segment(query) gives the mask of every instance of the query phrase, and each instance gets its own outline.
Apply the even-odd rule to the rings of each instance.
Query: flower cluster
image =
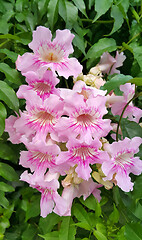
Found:
[[[104,85],[103,74],[107,74],[120,73],[116,68],[120,67],[125,59],[124,55],[117,52],[115,59],[108,53],[103,54],[99,64],[90,70],[89,74],[84,76],[82,73],[82,67],[76,58],[68,58],[69,54],[73,53],[72,40],[75,36],[68,30],[57,30],[55,39],[51,41],[52,36],[50,30],[44,27],[40,26],[33,33],[33,39],[29,46],[33,51],[33,53],[26,53],[22,56],[18,56],[16,63],[17,68],[25,78],[28,85],[21,85],[17,93],[17,97],[26,99],[26,111],[20,112],[20,116],[10,116],[6,121],[5,131],[9,133],[9,139],[12,143],[17,144],[22,142],[26,145],[27,151],[21,151],[20,160],[20,164],[25,168],[30,169],[31,173],[26,170],[21,176],[21,180],[27,182],[32,188],[36,188],[41,194],[41,216],[45,217],[53,211],[61,216],[66,216],[71,214],[71,209],[73,198],[82,196],[85,200],[91,193],[99,202],[101,198],[99,188],[104,185],[107,189],[113,188],[113,184],[117,185],[124,191],[129,191],[133,189],[133,184],[129,176],[130,173],[138,175],[142,173],[142,161],[133,155],[138,152],[142,139],[138,137],[131,139],[126,138],[111,144],[104,138],[114,129],[110,119],[104,118],[108,111],[107,107],[109,107],[114,115],[120,115],[125,105],[134,94],[134,86],[129,83],[119,86],[124,96],[117,96],[113,93],[106,96],[106,91],[100,90],[100,86]],[[142,111],[130,104],[125,112],[125,117],[131,120],[138,122],[142,115]],[[73,89],[55,88],[59,81],[58,75],[67,78],[73,75],[75,83]],[[61,183],[63,189],[60,196],[58,192]]]

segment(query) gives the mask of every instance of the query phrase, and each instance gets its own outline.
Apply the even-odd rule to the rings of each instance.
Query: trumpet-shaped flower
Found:
[[[58,96],[53,94],[43,101],[42,100],[34,91],[33,92],[27,93],[25,97],[26,97],[26,103],[27,103],[26,107],[27,111],[21,113],[21,118],[20,118],[16,121],[14,126],[19,132],[22,131],[23,133],[23,129],[28,127],[30,129],[34,130],[41,138],[46,139],[47,134],[55,131],[54,130],[55,125],[58,121],[62,114],[63,107],[63,103]]]
[[[121,115],[122,112],[125,106],[129,101],[131,99],[132,99],[135,94],[135,84],[131,85],[131,83],[127,83],[123,85],[120,85],[120,90],[123,92],[123,96],[120,96],[116,97],[116,101],[112,104],[111,110],[113,115]],[[131,121],[139,122],[139,120],[142,116],[142,110],[134,106],[132,102],[127,106],[127,107],[123,115],[124,119],[126,116]],[[114,99],[115,101],[115,97],[113,97]],[[111,101],[111,96],[110,99]]]
[[[62,30],[57,30],[55,39],[51,42],[52,35],[49,29],[42,26],[39,26],[33,33],[33,39],[29,46],[33,51],[35,53],[26,53],[22,56],[18,56],[18,58],[16,62],[17,69],[21,71],[22,73],[23,74],[29,71],[37,71],[41,73],[45,72],[46,70],[50,68],[53,72],[57,71],[60,76],[65,76],[63,77],[67,78],[71,76],[77,77],[79,73],[83,72],[82,71],[82,67],[81,65],[76,58],[68,58],[69,54],[73,53],[73,48],[71,43],[74,37],[74,36],[68,29]]]
[[[71,100],[73,99],[66,99],[65,107],[64,109],[67,114],[70,117],[62,117],[58,122],[56,125],[56,132],[57,130],[59,136],[66,135],[68,138],[68,136],[76,138],[77,136],[81,139],[88,143],[92,142],[92,137],[94,138],[98,137],[106,136],[111,129],[112,129],[110,125],[110,120],[108,119],[102,119],[102,118],[107,112],[105,105],[107,99],[103,96],[97,96],[93,98],[90,98],[85,101],[84,100],[84,96],[78,94],[74,94],[74,101]]]
[[[102,145],[100,141],[98,139],[92,140],[91,144],[88,144],[79,140],[76,140],[70,139],[66,145],[66,146],[68,149],[68,151],[61,152],[57,158],[56,164],[60,164],[64,162],[66,165],[66,163],[72,167],[77,166],[75,170],[75,171],[78,175],[78,177],[84,179],[84,180],[88,180],[91,176],[90,174],[92,170],[89,165],[90,164],[101,163],[105,160],[108,160],[109,158],[108,154],[106,152],[98,150]]]
[[[58,194],[57,190],[59,187],[59,183],[57,179],[55,178],[55,174],[51,175],[49,178],[49,176],[47,177],[51,180],[47,181],[46,177],[41,176],[39,177],[35,176],[37,175],[28,174],[28,172],[26,171],[21,175],[20,179],[23,181],[25,181],[30,184],[30,187],[35,188],[40,192],[41,192],[41,199],[40,204],[41,212],[41,216],[45,218],[48,214],[52,212],[53,208],[55,213],[57,212],[60,216],[64,214],[66,211],[67,205],[66,200],[65,200]]]
[[[21,165],[26,168],[30,168],[32,172],[34,171],[40,175],[42,172],[43,174],[46,172],[47,168],[54,168],[56,159],[60,152],[60,147],[55,144],[47,143],[41,140],[37,141],[28,143],[27,141],[26,144],[24,140],[24,142],[28,150],[29,151],[21,151],[20,162]]]
[[[129,174],[132,173],[136,175],[138,175],[142,173],[142,162],[138,157],[134,157],[134,154],[138,153],[139,147],[142,142],[142,139],[139,137],[135,137],[132,139],[125,138],[123,141],[114,142],[111,144],[107,144],[109,143],[104,144],[104,148],[108,153],[110,155],[110,159],[107,159],[103,162],[102,167],[102,171],[104,172],[105,176],[104,180],[110,180],[115,179],[117,183],[117,184],[123,191],[128,192],[133,189],[133,184],[130,179]]]
[[[59,83],[59,79],[54,75],[52,71],[48,71],[48,70],[42,75],[44,76],[40,76],[35,72],[30,71],[26,73],[25,72],[26,80],[29,85],[21,85],[17,93],[18,98],[25,98],[25,93],[26,95],[28,90],[29,91],[34,90],[37,94],[38,95],[44,100],[50,96],[50,94],[55,94],[59,95],[59,89],[58,89],[54,87]]]

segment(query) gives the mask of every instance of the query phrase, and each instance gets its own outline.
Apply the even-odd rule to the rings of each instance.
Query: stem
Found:
[[[119,122],[118,123],[116,133],[116,140],[118,143],[118,133],[121,122],[123,115],[127,107],[130,103],[132,101],[139,96],[141,95],[139,94],[137,94],[133,96],[128,102],[125,106],[120,116]]]
[[[8,42],[11,40],[9,39],[5,41],[0,44],[0,48]]]
[[[66,79],[64,79],[65,81],[66,86],[69,90],[69,87],[68,83]]]
[[[112,23],[115,21],[113,20],[97,20],[93,23],[102,23],[103,25],[103,23],[107,24]],[[82,22],[91,22],[92,24],[93,20],[94,19],[82,19],[81,18]]]

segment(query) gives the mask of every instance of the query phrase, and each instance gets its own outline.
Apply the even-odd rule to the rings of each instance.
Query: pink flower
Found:
[[[89,165],[91,164],[100,163],[100,164],[105,160],[109,158],[108,154],[106,152],[98,150],[101,146],[102,145],[100,141],[98,139],[92,140],[93,141],[89,144],[79,141],[81,140],[76,140],[70,139],[66,145],[66,146],[68,149],[68,151],[61,152],[57,158],[56,162],[57,164],[66,163],[72,167],[77,166],[75,170],[75,171],[78,175],[78,177],[84,179],[84,180],[88,180],[91,176],[90,174],[92,170]]]
[[[79,73],[83,72],[82,71],[82,67],[76,58],[68,58],[69,54],[73,53],[73,48],[71,43],[74,36],[68,29],[62,30],[57,30],[55,39],[51,42],[52,35],[49,29],[42,26],[39,26],[33,33],[33,39],[29,46],[33,51],[35,53],[26,53],[22,56],[18,56],[18,58],[16,62],[16,66],[18,70],[20,70],[23,74],[29,71],[33,71],[44,72],[49,68],[54,72],[57,71],[60,76],[65,76],[63,77],[67,78],[71,76],[77,77]]]
[[[40,76],[35,72],[30,71],[24,74],[26,76],[26,80],[29,85],[21,85],[17,93],[18,98],[25,98],[25,93],[26,95],[28,91],[34,90],[37,94],[38,95],[44,100],[50,96],[50,94],[55,94],[59,95],[59,90],[54,87],[59,83],[59,79],[54,75],[52,71],[47,70],[43,75],[42,77]]]
[[[67,204],[65,200],[58,194],[57,190],[59,187],[59,183],[57,179],[55,178],[55,174],[48,176],[47,179],[42,177],[43,176],[37,177],[36,175],[28,174],[28,172],[26,171],[21,175],[20,179],[23,181],[25,181],[30,184],[30,187],[35,188],[40,192],[41,192],[41,199],[40,204],[41,212],[41,216],[45,218],[48,214],[52,212],[53,208],[54,210],[55,214],[57,210],[58,215],[62,215],[66,212],[67,206]]]
[[[101,193],[99,189],[97,189],[103,185],[99,184],[98,184],[94,182],[90,177],[88,181],[83,180],[81,183],[77,184],[72,184],[64,188],[63,191],[62,195],[63,199],[65,199],[68,204],[67,205],[67,210],[64,214],[64,216],[70,216],[71,214],[71,210],[73,199],[77,197],[80,198],[83,194],[83,199],[85,200],[86,198],[92,194],[93,194],[96,199],[100,202],[101,198],[100,193]]]
[[[19,122],[21,118],[20,116],[14,117],[16,116],[10,116],[9,118],[5,120],[5,131],[8,132],[9,136],[10,136],[9,139],[13,144],[18,144],[22,142],[22,140],[21,139],[24,134],[25,136],[30,142],[35,135],[35,131],[31,129],[29,129],[26,125],[24,129],[22,127],[18,128],[16,127],[17,123],[17,121]],[[21,110],[20,113],[21,114],[22,114]]]
[[[118,50],[116,53],[116,57],[114,58],[107,52],[103,53],[103,56],[102,54],[101,59],[98,65],[99,65],[99,67],[103,73],[106,73],[111,75],[115,73],[120,73],[120,71],[115,68],[117,68],[123,65],[123,63],[126,58],[123,52],[122,52],[119,54]]]
[[[32,172],[34,171],[40,175],[41,173],[43,174],[46,172],[47,168],[54,168],[56,164],[55,163],[56,159],[60,152],[60,148],[56,144],[46,143],[44,141],[40,140],[39,141],[30,143],[23,141],[26,146],[28,150],[29,151],[21,151],[20,162],[19,162],[22,166],[26,168],[30,168]]]
[[[72,137],[76,138],[77,136],[84,141],[88,143],[92,142],[92,137],[94,138],[98,137],[106,136],[111,129],[112,129],[110,125],[110,120],[108,119],[102,119],[102,118],[107,112],[105,105],[107,99],[103,96],[97,96],[93,98],[90,98],[85,101],[84,100],[84,96],[78,94],[74,94],[73,101],[71,100],[73,99],[66,99],[64,110],[67,114],[70,117],[62,117],[58,122],[55,127],[57,132],[59,136],[65,136],[68,138],[72,136]]]
[[[27,103],[26,107],[27,111],[21,113],[21,118],[18,119],[15,123],[14,127],[20,132],[28,128],[29,130],[33,130],[38,134],[38,138],[42,138],[45,140],[48,133],[54,132],[54,129],[55,125],[58,121],[62,114],[63,106],[64,105],[62,101],[61,101],[59,97],[53,94],[43,101],[42,100],[34,91],[33,91],[29,93],[25,94],[26,102]]]
[[[11,115],[10,117],[5,120],[5,132],[8,132],[9,136],[9,140],[14,144],[18,144],[21,143],[20,139],[22,135],[21,133],[17,132],[15,127],[14,126],[14,125],[16,121],[19,117],[18,116],[16,117]]]
[[[113,115],[121,115],[122,112],[125,106],[129,101],[131,99],[132,99],[135,94],[135,85],[130,83],[127,83],[123,85],[120,85],[120,89],[123,93],[123,96],[116,96],[116,101],[112,101],[114,100],[111,101],[115,103],[113,103],[111,109]],[[138,123],[140,118],[142,117],[142,110],[134,106],[132,102],[127,106],[127,107],[123,115],[124,118],[129,117],[127,118],[131,121],[134,121]],[[112,98],[115,100],[115,96]],[[111,98],[110,96],[110,100],[109,100],[110,102]]]
[[[117,184],[123,191],[128,192],[133,190],[133,185],[134,185],[131,181],[129,174],[132,173],[136,175],[138,175],[142,173],[142,162],[138,157],[134,157],[134,154],[138,153],[140,144],[142,143],[142,139],[138,137],[135,137],[132,139],[125,138],[123,141],[114,142],[111,144],[104,144],[104,150],[107,151],[110,156],[110,158],[103,162],[102,166],[102,170],[106,176],[103,180],[110,180],[115,179],[117,183]]]

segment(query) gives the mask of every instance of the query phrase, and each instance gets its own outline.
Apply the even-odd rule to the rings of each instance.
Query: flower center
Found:
[[[91,122],[92,124],[94,119],[91,115],[87,114],[82,114],[78,116],[77,119],[77,123],[78,121],[81,125],[86,126],[88,126]]]
[[[41,111],[36,113],[35,113],[33,117],[32,118],[32,123],[36,123],[34,124],[38,123],[36,122],[40,123],[41,128],[42,127],[49,123],[52,123],[53,125],[54,116],[53,116],[49,113],[45,111]]]
[[[41,95],[45,93],[49,93],[51,90],[51,86],[49,84],[41,82],[37,83],[34,85],[34,90],[38,92],[40,92]]]
[[[39,49],[38,51],[40,56],[40,59],[44,62],[48,62],[48,63],[52,62],[57,63],[61,62],[62,58],[63,58],[64,52],[61,48],[61,47],[57,45],[58,46],[51,45],[47,46],[49,45],[42,45]]]
[[[40,163],[49,162],[52,160],[52,156],[46,153],[42,153],[37,151],[32,151],[32,157],[33,161],[37,161],[36,160],[40,162]]]
[[[127,152],[129,153],[125,152],[123,153],[119,153],[115,159],[116,164],[121,166],[123,169],[125,166],[125,165],[129,166],[133,164],[132,157],[133,157],[133,153],[131,152]]]
[[[94,150],[91,148],[85,146],[83,147],[73,149],[73,153],[74,157],[78,157],[82,159],[81,160],[85,161],[87,158],[88,157],[92,158],[94,155]]]

